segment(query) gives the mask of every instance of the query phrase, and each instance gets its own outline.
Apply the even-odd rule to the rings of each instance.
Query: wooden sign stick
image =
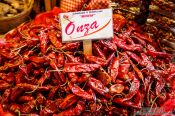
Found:
[[[83,50],[84,54],[92,55],[92,40],[84,40],[83,43]]]

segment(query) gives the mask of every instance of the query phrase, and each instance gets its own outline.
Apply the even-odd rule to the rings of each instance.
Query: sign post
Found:
[[[92,40],[107,39],[111,39],[113,36],[113,27],[112,9],[101,9],[99,10],[82,11],[76,12],[60,13],[60,22],[62,29],[62,42],[77,41],[83,41],[83,45],[84,53],[87,54],[92,54]]]

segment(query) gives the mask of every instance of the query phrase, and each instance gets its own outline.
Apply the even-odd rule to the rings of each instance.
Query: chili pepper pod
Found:
[[[111,63],[108,68],[108,72],[109,74],[112,78],[112,81],[114,84],[118,75],[119,65],[119,57],[115,57],[115,59],[114,57]]]
[[[86,82],[89,78],[91,75],[90,73],[84,73],[78,78],[77,82],[81,84],[82,83]]]
[[[59,88],[59,86],[54,86],[49,92],[47,98],[49,99],[53,99],[53,98],[56,93],[56,92]]]
[[[88,82],[88,85],[94,90],[98,92],[103,95],[104,95],[109,92],[109,89],[107,87],[106,88],[102,82],[92,77],[91,77]]]
[[[65,60],[63,53],[58,53],[57,60],[57,66],[58,68],[63,67]]]
[[[29,56],[29,60],[33,62],[41,64],[41,63],[45,63],[47,61],[46,58],[42,57],[35,56],[31,56],[30,58]]]
[[[60,49],[60,47],[62,47],[61,39],[57,37],[56,32],[55,34],[53,30],[52,32],[48,33],[48,37],[51,42],[56,48]]]
[[[19,102],[28,102],[34,100],[34,97],[30,95],[22,95],[24,96],[20,96],[18,99]]]
[[[40,116],[48,116],[52,115],[57,112],[58,109],[59,111],[59,105],[62,101],[62,99],[57,99],[55,100],[50,102],[45,105],[47,106],[43,107],[45,108],[40,111]]]
[[[68,73],[68,77],[71,81],[72,83],[76,83],[77,82],[79,77],[74,73]]]
[[[64,65],[63,72],[78,72],[76,73],[80,72],[78,73],[85,72],[90,72],[98,69],[99,67],[100,69],[100,65],[98,64],[88,64],[74,63],[67,63]]]
[[[16,101],[17,98],[23,93],[24,89],[20,88],[16,86],[17,87],[12,88],[11,91],[10,97],[10,101]]]
[[[102,67],[98,70],[97,70],[96,74],[96,78],[102,82],[105,86],[111,83],[112,78]]]
[[[84,99],[91,100],[93,99],[93,96],[89,94],[89,93],[82,89],[78,86],[71,83],[68,84],[68,85],[73,94],[74,94]]]
[[[109,89],[110,94],[118,94],[122,93],[124,89],[124,85],[120,84],[113,84]]]
[[[6,89],[3,94],[1,98],[1,103],[0,101],[1,104],[6,103],[8,103],[10,98],[11,90],[12,89]]]
[[[10,103],[10,107],[9,110],[14,113],[20,115],[20,107],[22,107],[18,104],[12,103],[11,105]]]
[[[106,59],[105,55],[98,45],[95,43],[93,43],[93,54],[94,54],[99,57],[105,59]]]
[[[78,101],[79,97],[73,94],[70,94],[65,97],[67,98],[63,98],[65,99],[60,103],[59,108],[61,109],[65,109],[69,107]]]
[[[80,47],[80,42],[74,42],[70,43],[67,43],[60,48],[65,51],[70,51],[78,49],[79,45]]]
[[[0,115],[3,116],[15,116],[15,115],[8,111],[4,111],[2,107],[2,104],[0,104]]]
[[[33,100],[31,101],[30,101],[21,105],[20,112],[22,113],[26,113],[24,114],[28,113],[27,114],[32,112],[32,111],[34,108],[36,104],[36,102],[37,101]]]
[[[8,89],[11,85],[8,83],[2,80],[0,80],[0,91],[2,91]]]
[[[67,110],[61,112],[57,114],[52,115],[54,116],[62,116],[66,115],[64,116],[69,115],[80,115],[85,109],[85,101],[79,100],[77,103],[77,104],[75,108],[71,108]]]
[[[115,32],[117,32],[125,25],[126,21],[126,20],[123,16],[118,14],[114,14],[113,16],[113,20],[114,24],[113,27]]]
[[[99,45],[102,45],[100,46],[105,47],[109,49],[109,50],[114,52],[115,50],[116,52],[117,46],[115,45],[116,44],[109,40],[100,40],[98,41]]]
[[[88,61],[86,62],[98,64],[103,66],[106,65],[106,60],[102,58],[91,55],[84,55],[86,60]]]

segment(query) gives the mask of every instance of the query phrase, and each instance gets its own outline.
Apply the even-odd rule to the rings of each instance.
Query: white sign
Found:
[[[63,42],[72,41],[82,40],[93,39],[109,39],[113,37],[113,22],[112,13],[112,9],[102,9],[98,10],[82,11],[78,12],[60,13],[60,20],[62,31],[62,40]]]

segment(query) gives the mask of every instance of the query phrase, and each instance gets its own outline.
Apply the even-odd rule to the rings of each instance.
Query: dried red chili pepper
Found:
[[[1,104],[0,105],[0,115],[3,116],[15,116],[15,115],[8,111],[4,111]]]
[[[122,93],[124,89],[124,85],[120,84],[113,84],[109,89],[110,94],[117,94],[115,93],[119,94]]]
[[[155,69],[152,63],[148,57],[145,53],[141,53],[141,56],[143,60],[142,62],[143,62],[147,69],[152,70],[154,70]]]
[[[87,92],[78,86],[76,85],[74,85],[70,83],[68,84],[70,89],[71,89],[72,93],[78,96],[88,100],[92,100],[93,98],[94,97]]]
[[[148,37],[150,36],[146,34],[141,33],[143,34],[137,33],[139,32],[134,32],[133,34],[134,36],[143,40],[145,40],[151,43],[152,42],[153,42],[152,38]]]
[[[103,66],[106,65],[106,60],[102,58],[91,55],[84,55],[86,60],[88,61],[86,62],[98,64]]]
[[[92,74],[87,73],[83,73],[78,79],[77,82],[80,83],[86,82],[91,75]]]
[[[112,78],[102,67],[98,70],[97,70],[96,74],[96,78],[102,82],[105,86],[111,83]]]
[[[102,82],[92,77],[91,77],[88,82],[88,85],[93,89],[103,95],[104,95],[109,92],[109,89],[102,84]]]
[[[70,82],[76,83],[77,82],[79,77],[74,73],[68,73],[68,78],[72,81]]]
[[[34,100],[30,101],[26,103],[21,105],[20,111],[23,113],[31,113],[31,112],[34,108],[36,104],[36,102],[37,101]]]
[[[56,48],[60,49],[60,47],[62,47],[61,39],[57,37],[56,33],[54,32],[56,31],[53,31],[49,33],[48,36],[48,37],[51,42]]]
[[[56,92],[59,88],[59,86],[54,86],[50,91],[47,97],[49,99],[53,99],[53,98],[56,93]]]
[[[141,58],[137,55],[136,54],[129,51],[126,51],[127,55],[137,62],[139,64],[142,66],[144,66],[144,65]]]
[[[11,92],[11,89],[6,89],[3,94],[1,98],[1,103],[0,101],[1,104],[6,103],[10,102],[9,101],[10,96]]]
[[[143,48],[140,44],[128,45],[116,36],[114,36],[113,40],[112,38],[113,44],[114,42],[117,46],[117,47],[121,48],[125,50],[132,51],[136,51],[141,52]]]
[[[114,25],[114,31],[117,32],[124,26],[126,22],[125,18],[121,15],[117,14],[115,14],[113,15]]]
[[[114,57],[109,67],[108,66],[108,71],[109,75],[112,77],[112,81],[114,84],[118,75],[119,65],[119,57],[115,57],[115,59]]]
[[[70,94],[65,97],[67,98],[64,98],[64,99],[59,105],[60,110],[61,109],[65,109],[69,107],[75,103],[76,103],[79,98],[78,96],[71,94]]]
[[[47,103],[46,107],[40,111],[40,115],[42,116],[46,116],[53,115],[55,112],[56,114],[56,111],[60,108],[58,107],[59,105],[62,101],[62,99],[57,99],[49,103]]]
[[[57,66],[58,68],[63,67],[65,61],[63,53],[58,53],[57,60]]]
[[[95,43],[93,43],[93,54],[94,54],[101,58],[106,59],[105,55],[98,45]]]
[[[78,73],[83,72],[89,72],[97,70],[100,66],[99,64],[87,64],[73,63],[65,63],[63,70],[63,72],[80,72]]]
[[[45,63],[47,61],[45,57],[32,56],[28,59],[31,61],[37,63]]]
[[[75,108],[71,108],[67,110],[61,112],[61,113],[55,114],[52,116],[57,116],[70,115],[70,114],[73,115],[80,115],[85,109],[85,102],[80,100],[77,102],[77,104]]]
[[[0,80],[0,91],[2,91],[8,89],[11,85],[8,83],[2,80]]]
[[[74,42],[70,43],[67,43],[61,47],[61,49],[66,51],[70,51],[78,49],[79,45],[80,47],[80,42]]]
[[[9,110],[14,113],[18,113],[19,116],[20,112],[20,105],[15,103],[11,103],[13,104],[10,104],[10,106]]]
[[[111,51],[116,51],[117,47],[115,44],[116,43],[111,42],[113,41],[107,40],[100,40],[98,41],[99,45],[102,45],[100,46],[105,47],[109,49]]]
[[[24,96],[20,96],[18,99],[19,102],[28,102],[34,100],[34,97],[30,95],[22,95]]]

